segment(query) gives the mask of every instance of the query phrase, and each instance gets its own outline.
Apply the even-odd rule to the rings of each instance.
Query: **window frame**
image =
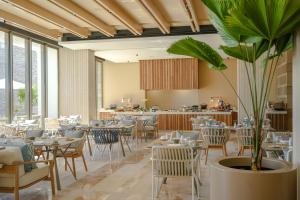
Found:
[[[47,52],[47,47],[53,48],[57,50],[58,84],[58,116],[59,114],[59,46],[54,45],[35,38],[33,38],[24,34],[13,31],[0,27],[0,32],[5,32],[5,57],[7,65],[5,67],[5,86],[6,84],[5,93],[5,99],[7,107],[5,114],[7,119],[6,123],[11,123],[14,117],[13,104],[13,42],[13,38],[14,36],[22,38],[25,40],[25,89],[26,93],[25,104],[25,109],[26,115],[28,119],[32,119],[32,58],[32,43],[36,43],[41,45],[41,73],[42,75],[41,80],[42,94],[41,98],[42,106],[41,120],[48,116],[47,111],[48,104],[47,99]]]

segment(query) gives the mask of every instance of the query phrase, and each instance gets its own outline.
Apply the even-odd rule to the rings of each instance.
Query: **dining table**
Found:
[[[32,143],[34,147],[38,147],[41,148],[45,147],[47,152],[47,160],[49,157],[49,152],[52,152],[54,164],[57,190],[61,190],[61,185],[58,167],[57,164],[57,156],[59,152],[64,158],[64,155],[68,150],[71,145],[78,142],[82,140],[82,138],[75,138],[59,137],[55,137],[53,138],[36,138]],[[76,180],[76,177],[72,168],[66,158],[65,161],[73,176]]]
[[[85,131],[86,133],[87,140],[90,156],[92,156],[92,151],[90,142],[89,137],[91,129],[96,128],[107,129],[111,129],[118,130],[119,134],[119,139],[122,150],[122,153],[125,158],[125,153],[123,141],[123,139],[128,146],[130,151],[131,151],[130,146],[129,148],[128,142],[126,139],[124,133],[123,135],[123,130],[133,128],[136,126],[134,125],[114,124],[108,124],[96,126],[92,126],[85,124],[79,124],[81,125],[76,125],[75,128],[79,130]]]

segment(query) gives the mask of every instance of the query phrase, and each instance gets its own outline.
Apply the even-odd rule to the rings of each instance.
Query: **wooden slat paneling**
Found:
[[[199,116],[199,114],[159,114],[158,117],[158,129],[161,130],[192,130],[192,125],[191,118]],[[232,126],[235,124],[233,123],[237,121],[237,112],[233,112],[229,114],[213,114],[209,116],[211,116],[218,121],[226,122],[225,123],[230,126]]]
[[[288,115],[286,114],[267,114],[267,118],[271,120],[271,127],[275,129],[277,131],[288,131],[288,120],[287,122]]]
[[[145,90],[150,89],[155,89],[159,90],[164,89],[199,89],[198,72],[198,60],[193,58],[186,58],[182,59],[172,59],[150,60],[140,60],[140,88]]]

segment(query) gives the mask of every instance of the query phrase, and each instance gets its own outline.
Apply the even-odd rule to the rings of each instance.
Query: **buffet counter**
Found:
[[[158,119],[158,126],[159,130],[191,130],[192,128],[191,118],[203,115],[208,116],[213,116],[213,118],[219,121],[225,122],[229,126],[233,126],[238,119],[237,112],[232,111],[228,112],[211,111],[195,112],[166,111],[146,112],[132,111],[120,112],[116,112],[113,110],[102,110],[99,114],[100,119],[109,119],[113,118],[116,114],[129,115],[139,116],[148,115],[157,115]],[[288,118],[287,111],[278,111],[268,110],[265,116],[271,120],[271,125],[275,130],[280,131],[284,131],[288,130],[288,124],[287,122]]]
[[[158,129],[161,130],[192,130],[192,125],[191,118],[203,115],[204,116],[213,116],[213,118],[219,121],[225,122],[228,126],[232,126],[235,124],[233,123],[237,121],[237,112],[220,112],[216,111],[216,112],[212,111],[194,112],[190,112],[168,111],[146,112],[116,112],[112,110],[103,110],[100,114],[100,119],[105,119],[110,118],[118,114],[129,115],[139,116],[144,115],[157,115],[158,121]]]

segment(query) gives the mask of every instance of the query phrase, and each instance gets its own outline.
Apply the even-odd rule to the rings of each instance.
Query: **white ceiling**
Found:
[[[62,46],[68,48],[75,50],[83,49],[87,49],[94,50],[96,56],[103,58],[110,61],[118,63],[131,62],[137,62],[140,60],[156,59],[177,58],[181,58],[185,56],[174,55],[167,53],[166,50],[171,44],[180,39],[187,37],[188,35],[185,36],[174,36],[152,37],[137,38],[115,39],[94,40],[62,42],[58,43]],[[222,40],[218,34],[202,34],[198,35],[191,35],[192,38],[203,41],[207,43],[216,49],[222,44],[223,44]],[[225,55],[220,52],[222,56],[226,56]]]

